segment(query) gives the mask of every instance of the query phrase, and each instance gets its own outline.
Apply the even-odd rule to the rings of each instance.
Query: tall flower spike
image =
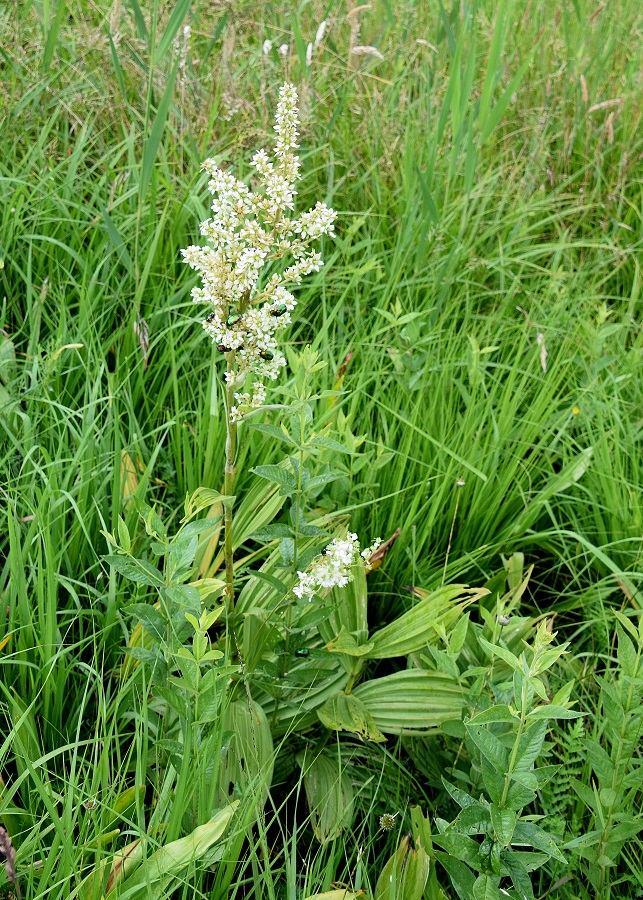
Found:
[[[208,304],[210,311],[202,325],[227,361],[225,377],[228,384],[241,388],[249,374],[255,375],[252,394],[239,390],[235,395],[236,404],[228,413],[235,420],[265,402],[264,378],[275,380],[286,361],[278,346],[277,332],[290,323],[296,300],[286,285],[300,284],[303,277],[319,269],[323,263],[320,253],[309,246],[325,234],[332,236],[336,213],[321,201],[297,218],[293,214],[300,163],[298,156],[298,96],[294,85],[284,84],[280,90],[274,128],[276,138],[272,158],[266,150],[259,150],[251,160],[259,183],[254,191],[209,159],[202,166],[210,177],[208,188],[214,198],[211,207],[212,215],[201,224],[201,233],[208,243],[204,247],[192,246],[182,251],[184,260],[201,275],[202,284],[192,289],[193,302]],[[264,274],[268,264],[288,256],[293,259],[290,264],[266,278]]]

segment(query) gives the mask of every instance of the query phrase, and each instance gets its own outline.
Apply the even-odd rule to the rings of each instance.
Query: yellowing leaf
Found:
[[[341,691],[334,697],[326,701],[318,711],[318,716],[322,723],[331,730],[344,731],[356,734],[365,739],[376,742],[382,742],[386,739],[376,726],[372,716],[361,701],[352,694],[347,694]]]

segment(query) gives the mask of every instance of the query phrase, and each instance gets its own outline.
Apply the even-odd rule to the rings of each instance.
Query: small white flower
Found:
[[[273,43],[271,40],[267,39],[263,42],[263,47],[262,47],[264,55],[268,55],[272,49]]]
[[[289,50],[289,45],[287,43],[281,44],[278,49],[278,52],[281,57],[285,57],[288,56]]]
[[[306,598],[311,601],[315,594],[321,589],[329,590],[335,587],[343,587],[353,580],[355,566],[359,564],[364,566],[368,558],[381,542],[379,538],[372,547],[360,553],[360,545],[357,534],[348,532],[345,538],[335,538],[312,565],[307,572],[298,572],[299,580],[293,589],[293,593],[300,599]]]

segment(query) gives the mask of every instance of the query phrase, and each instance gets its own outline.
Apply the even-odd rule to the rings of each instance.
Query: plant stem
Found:
[[[232,495],[234,481],[237,440],[237,424],[230,417],[230,411],[234,402],[234,384],[226,384],[226,435],[224,485],[224,495],[228,497]],[[226,611],[229,616],[234,610],[234,581],[233,558],[233,539],[232,535],[233,519],[233,500],[227,500],[224,505],[224,545],[226,584]]]

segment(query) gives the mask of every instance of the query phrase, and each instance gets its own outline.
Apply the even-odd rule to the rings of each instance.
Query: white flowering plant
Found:
[[[341,479],[345,484],[367,457],[337,403],[337,390],[318,391],[319,374],[327,364],[311,346],[296,351],[281,340],[297,306],[293,289],[323,264],[317,241],[332,236],[336,213],[322,201],[304,213],[294,211],[300,168],[297,150],[297,93],[290,84],[280,90],[273,156],[261,150],[252,157],[254,175],[249,186],[211,160],[205,163],[212,198],[211,215],[200,225],[205,244],[184,249],[183,258],[201,277],[192,290],[193,301],[205,308],[203,327],[215,346],[225,407],[226,444],[223,492],[203,487],[187,498],[181,524],[172,536],[156,511],[134,498],[147,535],[132,535],[121,519],[114,534],[105,533],[113,551],[108,562],[142,592],[155,590],[157,601],[131,603],[127,610],[139,621],[132,633],[125,672],[131,676],[140,664],[160,715],[171,764],[179,767],[179,750],[187,734],[196,753],[223,755],[208,792],[222,806],[253,779],[264,784],[259,803],[264,803],[272,772],[274,739],[315,728],[341,732],[376,743],[411,729],[429,730],[446,719],[460,718],[464,702],[459,684],[445,683],[419,667],[417,654],[460,621],[464,607],[486,592],[448,584],[425,594],[391,624],[369,634],[366,575],[383,560],[399,531],[382,546],[379,538],[366,547],[334,502],[345,486],[337,484],[333,500],[328,487]],[[250,429],[286,451],[248,470],[255,476],[251,488],[240,493],[235,484],[239,444]],[[368,680],[368,664],[396,658],[403,662],[394,672]],[[215,721],[235,738],[224,752],[217,743]],[[284,372],[288,358],[290,376],[271,386]]]

